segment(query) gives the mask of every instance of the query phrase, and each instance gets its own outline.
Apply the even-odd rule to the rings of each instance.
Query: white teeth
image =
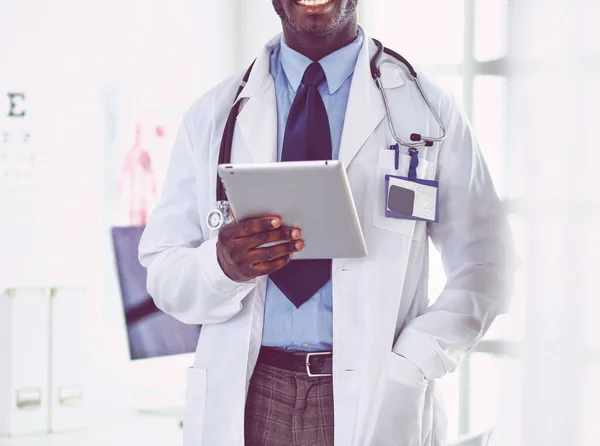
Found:
[[[302,5],[309,6],[317,6],[326,4],[331,2],[333,0],[298,0],[298,3]]]

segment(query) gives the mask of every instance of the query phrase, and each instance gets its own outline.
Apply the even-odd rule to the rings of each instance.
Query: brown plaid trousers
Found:
[[[245,446],[334,446],[334,406],[332,377],[309,377],[304,373],[294,372],[259,363],[256,367],[251,380],[247,398],[245,414]]]

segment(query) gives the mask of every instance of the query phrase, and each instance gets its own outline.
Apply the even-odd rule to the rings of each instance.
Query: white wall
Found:
[[[89,291],[88,315],[72,315],[87,318],[90,336],[88,366],[92,387],[91,402],[105,413],[110,408],[126,408],[129,403],[129,362],[119,294],[114,271],[109,229],[114,220],[116,181],[123,151],[117,136],[137,113],[166,108],[178,119],[192,101],[212,86],[246,66],[265,40],[278,32],[278,21],[269,1],[251,2],[243,0],[91,0],[83,2],[75,0],[15,0],[0,2],[0,95],[12,90],[26,89],[29,113],[28,123],[38,158],[40,192],[22,217],[0,206],[0,287],[84,285]],[[109,404],[96,405],[101,399]]]
[[[242,66],[238,66],[239,69],[246,68],[258,54],[266,42],[276,35],[281,32],[281,23],[278,16],[274,11],[270,0],[239,0],[239,18],[241,37],[240,43],[238,49],[238,59]]]

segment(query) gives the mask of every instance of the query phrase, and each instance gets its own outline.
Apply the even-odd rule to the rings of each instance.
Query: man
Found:
[[[356,0],[272,0],[283,26],[283,34],[270,41],[257,59],[239,97],[242,103],[235,127],[231,162],[270,162],[309,159],[339,159],[345,165],[369,253],[366,258],[294,262],[293,255],[303,248],[302,229],[285,227],[276,215],[234,222],[217,232],[208,228],[205,217],[215,206],[216,169],[223,130],[243,73],[222,83],[196,102],[185,117],[174,148],[161,201],[149,221],[140,246],[140,260],[148,268],[148,289],[159,308],[186,323],[203,325],[193,366],[189,370],[184,432],[185,446],[266,445],[340,446],[393,445],[445,445],[445,417],[437,398],[436,380],[455,369],[461,357],[480,340],[497,315],[507,310],[506,285],[510,282],[512,251],[508,226],[484,162],[465,118],[449,97],[421,75],[423,88],[448,131],[445,141],[419,150],[418,178],[439,181],[439,223],[385,217],[385,174],[406,176],[412,158],[403,146],[396,157],[382,99],[372,78],[369,63],[377,47],[357,23]],[[432,136],[443,132],[413,82],[395,59],[386,55],[379,61],[391,113],[401,138],[406,141],[414,130]],[[448,280],[444,291],[430,307],[427,299],[428,236],[441,252]],[[257,248],[266,242],[284,242],[267,248]]]

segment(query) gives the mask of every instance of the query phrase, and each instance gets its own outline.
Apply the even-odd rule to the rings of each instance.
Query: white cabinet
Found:
[[[50,348],[49,381],[50,385],[49,428],[51,432],[60,432],[85,427],[85,368],[86,349],[85,294],[83,290],[74,288],[59,288],[52,290],[50,302]]]
[[[86,342],[85,329],[86,325],[85,294],[82,289],[42,288],[0,289],[0,436],[16,436],[30,434],[65,431],[83,427],[85,423],[85,372]]]
[[[50,298],[48,290],[38,289],[0,290],[0,435],[9,436],[25,434],[41,433],[49,430],[49,381],[48,377],[49,361],[49,346]]]

